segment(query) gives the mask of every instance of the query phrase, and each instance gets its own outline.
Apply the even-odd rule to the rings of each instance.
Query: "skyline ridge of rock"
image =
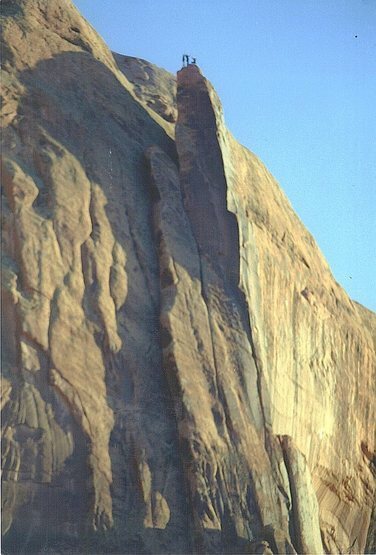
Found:
[[[179,70],[176,81],[169,73],[143,60],[112,53],[69,0],[20,0],[4,3],[2,16],[4,49],[2,177],[3,465],[3,528],[5,553],[224,553],[326,553],[361,552],[374,549],[371,517],[375,490],[375,314],[351,300],[334,279],[315,242],[292,209],[280,187],[257,157],[235,141],[224,124],[221,103],[214,89],[195,64]]]

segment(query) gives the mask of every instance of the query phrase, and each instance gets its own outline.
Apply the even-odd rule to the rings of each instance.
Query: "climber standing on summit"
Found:
[[[194,57],[192,57],[192,61],[190,63],[190,60],[191,56],[184,54],[183,53],[182,59],[183,67],[188,67],[188,65],[192,64],[196,65],[196,58]]]

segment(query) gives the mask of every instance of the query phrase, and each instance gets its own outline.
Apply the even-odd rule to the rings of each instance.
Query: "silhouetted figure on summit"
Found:
[[[194,57],[192,57],[192,60],[190,63],[190,59],[191,57],[188,55],[184,54],[182,57],[183,68],[184,67],[188,67],[188,65],[192,64],[196,65],[196,58]]]

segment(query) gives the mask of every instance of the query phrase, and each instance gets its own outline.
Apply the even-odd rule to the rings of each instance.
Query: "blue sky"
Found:
[[[143,58],[174,73],[180,68],[182,54],[186,52],[194,56],[206,77],[213,83],[222,100],[227,125],[238,140],[259,156],[281,185],[301,219],[314,236],[330,265],[335,277],[352,298],[376,311],[375,263],[376,223],[376,0],[190,0],[76,0],[75,4],[112,49],[120,53]]]

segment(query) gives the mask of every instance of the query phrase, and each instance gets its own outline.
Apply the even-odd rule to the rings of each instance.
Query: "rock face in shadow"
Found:
[[[5,553],[357,553],[373,547],[371,517],[374,488],[375,315],[351,300],[335,281],[313,238],[300,222],[275,180],[253,154],[237,143],[225,127],[220,100],[197,66],[191,64],[175,77],[145,61],[112,53],[69,1],[19,0],[3,3],[2,268],[3,549]]]

